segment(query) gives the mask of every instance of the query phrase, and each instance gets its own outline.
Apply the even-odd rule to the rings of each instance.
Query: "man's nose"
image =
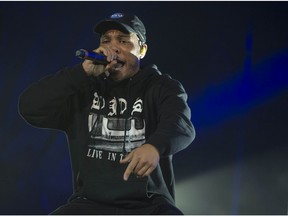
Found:
[[[116,53],[120,53],[120,49],[118,44],[116,43],[118,42],[113,42],[110,44],[110,48]]]

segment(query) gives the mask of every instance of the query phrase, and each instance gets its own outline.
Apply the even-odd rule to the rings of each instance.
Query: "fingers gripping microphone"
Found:
[[[93,52],[90,52],[86,50],[82,49],[76,51],[76,56],[82,59],[87,59],[92,61],[97,64],[100,64],[107,65],[108,63],[106,59],[106,56]]]

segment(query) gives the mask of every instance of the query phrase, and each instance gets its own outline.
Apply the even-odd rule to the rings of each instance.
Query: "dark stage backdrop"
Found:
[[[19,115],[17,106],[20,93],[30,84],[49,74],[54,73],[66,66],[70,67],[81,62],[75,55],[75,51],[80,48],[91,50],[98,46],[98,37],[91,31],[97,21],[116,12],[136,13],[146,24],[149,50],[145,59],[145,63],[156,63],[161,71],[181,81],[187,91],[197,136],[189,148],[175,155],[174,160],[175,165],[177,205],[187,214],[287,214],[288,176],[288,124],[288,108],[287,104],[288,90],[288,2],[223,2],[0,2],[0,66],[1,70],[0,93],[0,214],[47,214],[60,205],[65,203],[72,192],[70,160],[65,136],[62,132],[35,128],[24,122]]]

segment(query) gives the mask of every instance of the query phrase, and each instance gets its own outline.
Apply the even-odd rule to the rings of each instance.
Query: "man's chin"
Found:
[[[116,70],[112,70],[114,71],[110,71],[110,75],[108,75],[112,78],[111,79],[117,82],[118,82],[123,80],[123,78],[120,71]]]

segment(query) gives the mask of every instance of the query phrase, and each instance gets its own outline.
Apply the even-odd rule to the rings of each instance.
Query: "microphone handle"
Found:
[[[93,63],[98,64],[100,64],[107,65],[108,63],[106,59],[106,56],[104,55],[99,54],[94,52],[90,52],[84,49],[80,49],[76,51],[76,57],[83,59],[87,59],[93,61]]]

